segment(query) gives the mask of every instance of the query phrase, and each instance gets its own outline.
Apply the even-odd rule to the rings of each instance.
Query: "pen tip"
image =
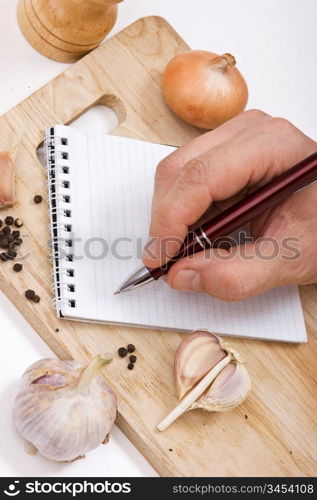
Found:
[[[114,295],[120,294],[121,290],[119,289],[117,289],[114,293]]]

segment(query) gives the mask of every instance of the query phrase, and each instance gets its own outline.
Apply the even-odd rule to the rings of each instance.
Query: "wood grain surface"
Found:
[[[35,194],[46,194],[46,172],[37,160],[36,149],[43,140],[45,126],[57,123],[69,123],[96,103],[103,103],[117,110],[120,122],[115,134],[165,143],[181,145],[198,134],[197,130],[178,120],[165,106],[160,90],[161,73],[167,61],[177,53],[186,50],[187,46],[165,20],[156,16],[139,20],[99,47],[0,118],[0,150],[7,150],[17,145],[17,202],[13,210],[2,211],[0,218],[11,212],[24,219],[24,270],[20,273],[12,272],[10,263],[0,264],[0,287],[59,358],[89,359],[97,353],[115,350],[131,342],[137,346],[138,363],[134,371],[127,370],[125,361],[118,358],[104,370],[104,377],[118,395],[118,425],[162,476],[311,476],[316,474],[317,402],[316,394],[317,358],[317,288],[313,286],[302,287],[301,294],[309,336],[308,344],[296,345],[250,340],[232,339],[232,344],[244,357],[252,379],[253,389],[247,401],[232,412],[214,414],[195,410],[183,416],[162,434],[156,430],[156,425],[177,402],[173,376],[173,356],[183,334],[179,333],[87,324],[57,319],[52,304],[49,252],[49,228],[46,202],[36,206],[32,201]],[[39,305],[25,300],[23,291],[31,287],[42,297]],[[105,474],[107,461],[111,460],[105,447]]]

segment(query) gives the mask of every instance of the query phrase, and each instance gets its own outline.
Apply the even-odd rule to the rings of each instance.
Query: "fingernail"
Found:
[[[200,276],[195,270],[183,270],[177,273],[173,281],[172,287],[176,289],[182,291],[199,291],[201,288]]]

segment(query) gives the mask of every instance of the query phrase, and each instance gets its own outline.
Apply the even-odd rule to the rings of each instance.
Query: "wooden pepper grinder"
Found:
[[[17,15],[20,28],[27,41],[39,52],[52,59],[62,62],[74,62],[87,53],[97,47],[106,35],[112,29],[117,17],[117,4],[122,0],[19,0]]]

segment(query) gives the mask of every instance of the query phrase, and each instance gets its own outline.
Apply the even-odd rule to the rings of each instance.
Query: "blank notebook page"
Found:
[[[182,330],[205,328],[217,333],[276,340],[301,342],[306,340],[306,333],[298,291],[296,286],[282,287],[238,303],[227,303],[203,294],[178,292],[171,289],[162,279],[129,292],[118,295],[113,294],[122,281],[139,265],[143,245],[147,242],[155,170],[159,161],[172,151],[172,147],[109,135],[84,134],[70,127],[56,125],[54,129],[57,213],[56,225],[59,244],[59,258],[54,260],[56,297],[58,315],[72,319]],[[66,260],[66,254],[72,254],[72,261]],[[63,145],[61,139],[66,138],[68,143]]]

